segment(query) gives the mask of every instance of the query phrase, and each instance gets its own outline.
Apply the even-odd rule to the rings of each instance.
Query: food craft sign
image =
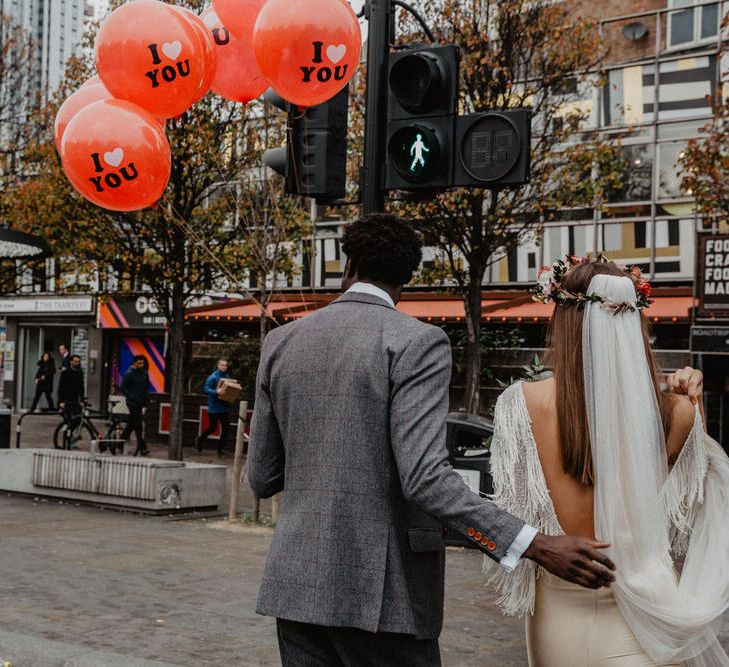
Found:
[[[700,259],[699,263],[700,271],[697,281],[699,297],[699,314],[703,316],[729,317],[729,234],[721,235],[705,235],[700,238]]]

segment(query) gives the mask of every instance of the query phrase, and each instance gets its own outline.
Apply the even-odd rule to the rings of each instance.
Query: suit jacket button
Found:
[[[475,529],[471,527],[469,527],[466,532],[468,536],[469,537],[473,537],[475,533]]]
[[[483,537],[480,542],[483,546],[486,546],[491,543],[490,542],[487,537]]]
[[[483,537],[481,533],[479,532],[475,532],[473,536],[473,539],[477,540],[475,541],[480,541],[482,538]]]
[[[496,549],[497,545],[494,541],[489,541],[486,546],[488,550],[493,551]]]

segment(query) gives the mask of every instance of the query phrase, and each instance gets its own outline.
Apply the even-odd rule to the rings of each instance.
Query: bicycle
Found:
[[[123,440],[122,436],[126,428],[127,415],[123,414],[92,412],[90,403],[82,403],[82,412],[70,420],[64,415],[61,423],[56,427],[53,437],[54,448],[69,450],[75,448],[89,450],[91,441],[112,440]],[[102,438],[101,432],[91,420],[94,419],[108,419],[107,430]]]

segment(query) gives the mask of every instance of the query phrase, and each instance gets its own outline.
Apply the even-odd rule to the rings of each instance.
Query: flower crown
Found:
[[[597,294],[586,295],[582,293],[573,293],[563,288],[562,283],[565,276],[574,267],[591,262],[606,263],[610,261],[606,256],[599,254],[594,257],[588,255],[584,257],[566,256],[564,260],[556,260],[551,266],[543,265],[539,273],[537,285],[532,290],[534,300],[544,303],[553,302],[558,305],[575,305],[581,311],[587,303],[599,302],[603,307],[613,310],[615,314],[626,311],[640,310],[649,306],[653,302],[650,298],[651,292],[651,285],[642,273],[638,266],[629,267],[618,264],[634,282],[636,291],[636,298],[635,303],[626,302],[617,303]]]

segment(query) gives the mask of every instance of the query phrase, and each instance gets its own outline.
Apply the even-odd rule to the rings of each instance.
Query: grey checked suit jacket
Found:
[[[281,511],[266,564],[257,605],[258,613],[301,622],[437,638],[443,624],[444,551],[442,524],[468,535],[491,557],[500,561],[524,524],[473,493],[448,463],[445,435],[451,362],[450,344],[442,330],[398,312],[376,296],[349,292],[322,310],[268,333],[261,355],[249,447],[248,476],[255,494],[265,498],[285,489]]]

